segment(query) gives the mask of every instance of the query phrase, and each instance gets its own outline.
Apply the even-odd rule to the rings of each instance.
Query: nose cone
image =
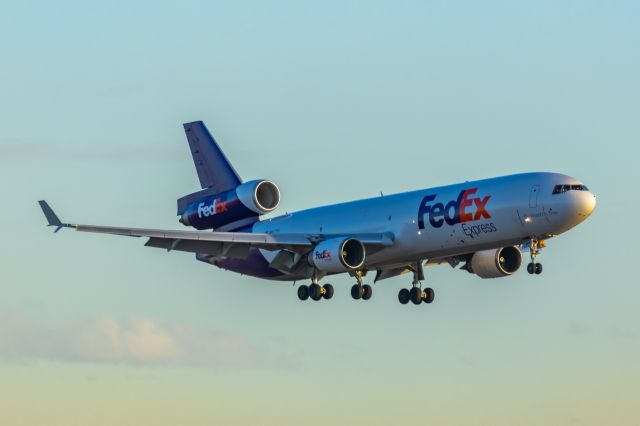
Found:
[[[579,217],[583,220],[590,216],[594,210],[596,206],[596,197],[591,191],[585,191],[575,195],[579,195],[574,199],[574,205],[575,211]]]
[[[585,191],[582,195],[578,208],[578,215],[583,216],[586,220],[596,208],[596,196],[590,191]]]

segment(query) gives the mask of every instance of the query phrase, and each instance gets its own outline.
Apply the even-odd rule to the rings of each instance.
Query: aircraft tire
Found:
[[[372,296],[373,290],[371,286],[367,284],[366,283],[363,287],[363,291],[362,298],[364,300],[369,300]]]
[[[351,289],[351,294],[353,299],[357,300],[361,299],[364,293],[364,291],[363,286],[362,286],[358,284],[354,284]]]
[[[435,297],[435,293],[433,289],[431,288],[427,288],[423,291],[425,292],[425,296],[423,299],[424,302],[428,304],[432,303],[433,302]]]
[[[538,275],[542,273],[543,269],[543,267],[541,263],[536,263],[535,266],[535,275],[536,273]]]
[[[309,287],[305,285],[302,285],[298,287],[298,296],[301,301],[304,301],[308,299],[309,297]]]
[[[403,288],[399,291],[398,295],[398,299],[400,303],[404,305],[408,303],[410,300],[410,293],[408,289],[404,288]]]
[[[321,291],[321,287],[317,284],[310,284],[309,289],[310,297],[315,301],[321,300],[322,296]]]
[[[534,273],[536,268],[534,263],[529,263],[527,266],[527,271],[529,274],[533,274]]]
[[[412,302],[416,305],[418,305],[423,302],[422,301],[422,293],[421,289],[417,287],[413,287],[410,291],[410,298]]]
[[[332,298],[334,294],[334,287],[330,284],[325,284],[323,287],[325,291],[323,295],[321,296],[325,299],[328,300]]]

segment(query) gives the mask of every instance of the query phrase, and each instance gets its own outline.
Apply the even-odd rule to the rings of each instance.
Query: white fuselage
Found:
[[[278,233],[298,233],[330,235],[341,235],[375,233],[388,233],[395,240],[392,245],[366,257],[364,269],[373,269],[415,261],[467,254],[482,250],[520,244],[532,238],[546,239],[566,231],[588,218],[595,206],[595,196],[587,189],[552,193],[557,185],[582,185],[575,178],[555,173],[526,173],[463,183],[361,200],[309,209],[257,222],[253,228],[253,232]],[[262,254],[269,262],[276,253],[262,250]]]

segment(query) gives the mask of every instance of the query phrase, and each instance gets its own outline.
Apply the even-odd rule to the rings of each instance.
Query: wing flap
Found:
[[[234,243],[225,243],[213,241],[208,241],[186,240],[165,238],[151,237],[144,245],[148,247],[162,248],[168,251],[181,251],[195,253],[202,253],[217,256],[223,256],[224,254],[229,252],[231,247]],[[242,256],[239,258],[244,258],[247,256]]]

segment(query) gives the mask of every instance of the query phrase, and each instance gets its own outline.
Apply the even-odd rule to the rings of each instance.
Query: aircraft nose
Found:
[[[586,191],[581,194],[576,204],[576,209],[579,216],[586,218],[591,215],[594,210],[596,206],[596,198],[594,194],[590,191]]]

